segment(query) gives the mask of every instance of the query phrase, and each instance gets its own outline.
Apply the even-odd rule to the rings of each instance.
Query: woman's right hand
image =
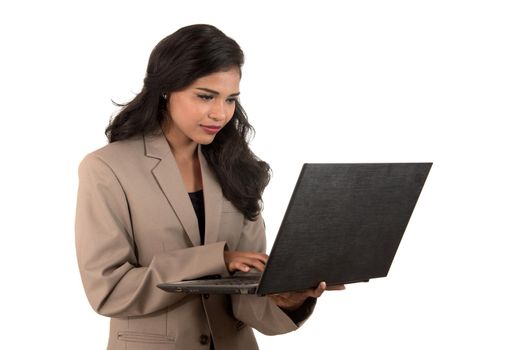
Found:
[[[264,269],[268,259],[268,255],[263,253],[252,252],[234,251],[224,251],[224,260],[227,268],[230,273],[234,273],[236,271],[249,272],[252,267],[259,271],[262,272]]]

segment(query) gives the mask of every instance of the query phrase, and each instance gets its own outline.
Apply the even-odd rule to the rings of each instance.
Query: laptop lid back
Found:
[[[431,167],[432,163],[387,163],[375,164],[365,163],[363,164],[304,164],[274,244],[257,292],[261,295],[316,287],[320,281],[326,281],[328,285],[352,283],[386,276]]]

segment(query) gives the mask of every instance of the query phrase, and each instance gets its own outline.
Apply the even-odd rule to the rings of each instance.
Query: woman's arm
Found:
[[[185,297],[185,294],[166,293],[155,286],[160,283],[180,280],[215,274],[228,275],[223,256],[225,241],[207,245],[163,252],[154,256],[149,266],[139,266],[137,257],[140,253],[134,244],[133,227],[125,191],[111,167],[96,155],[91,154],[82,161],[79,168],[79,185],[75,228],[77,256],[80,271],[86,294],[91,305],[98,313],[108,316],[119,317],[143,315],[154,312],[173,304]]]

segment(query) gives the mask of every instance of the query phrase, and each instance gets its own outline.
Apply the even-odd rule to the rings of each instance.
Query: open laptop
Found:
[[[307,163],[303,166],[264,271],[262,274],[235,274],[231,277],[209,276],[195,280],[158,284],[159,288],[171,292],[210,294],[254,294],[263,295],[315,288],[322,280],[331,285],[369,281],[369,279],[387,276],[394,257],[431,167],[433,163],[399,163],[315,164]]]

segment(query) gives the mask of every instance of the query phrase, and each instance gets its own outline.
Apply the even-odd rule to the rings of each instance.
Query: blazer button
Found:
[[[207,345],[209,342],[209,336],[207,335],[201,335],[200,338],[200,343],[203,345]]]

